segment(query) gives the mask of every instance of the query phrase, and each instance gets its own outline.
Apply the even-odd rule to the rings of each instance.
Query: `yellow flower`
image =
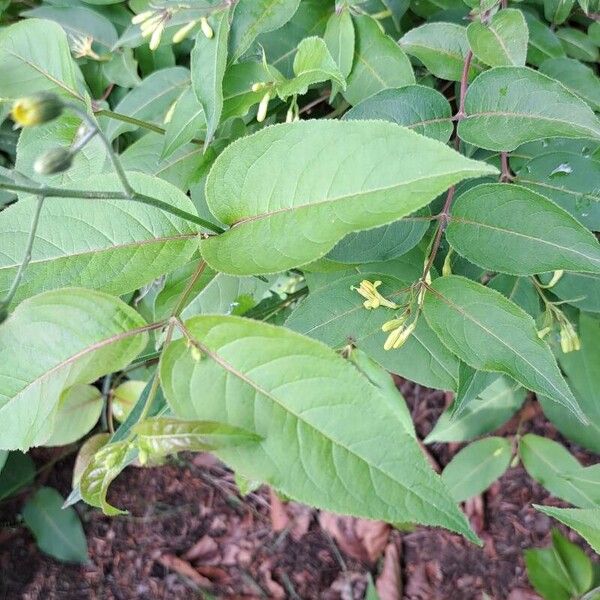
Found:
[[[63,103],[56,95],[48,93],[42,93],[35,96],[21,98],[15,101],[12,107],[11,114],[12,118],[18,126],[26,127],[38,125],[52,120],[59,116],[63,110]]]
[[[579,338],[571,322],[566,319],[561,323],[560,334],[560,342],[563,353],[567,353],[580,350],[581,347]]]
[[[380,281],[371,282],[367,280],[362,280],[358,288],[353,287],[353,289],[366,299],[363,303],[364,307],[369,310],[378,308],[379,306],[383,306],[394,309],[398,308],[398,305],[384,298],[376,289],[383,283]]]
[[[416,327],[416,321],[414,321],[406,327],[402,324],[390,333],[384,344],[384,350],[397,349],[401,347],[408,339],[412,334]]]
[[[206,17],[203,17],[200,19],[201,29],[206,38],[211,39],[213,38],[214,33]]]
[[[173,43],[178,43],[184,40],[190,32],[196,25],[198,21],[195,20],[188,23],[179,29],[174,35],[172,39]]]

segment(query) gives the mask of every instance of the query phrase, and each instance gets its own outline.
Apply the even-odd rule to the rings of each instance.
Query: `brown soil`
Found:
[[[271,511],[269,491],[264,488],[244,499],[238,497],[231,473],[208,455],[189,455],[162,467],[145,469],[129,467],[112,486],[108,499],[131,514],[111,519],[81,504],[77,506],[86,530],[91,563],[85,566],[64,565],[39,553],[28,530],[21,526],[18,514],[22,496],[0,505],[0,600],[161,599],[220,598],[237,599],[288,598],[292,600],[350,600],[364,598],[369,573],[377,580],[384,558],[373,561],[358,555],[320,526],[317,511],[293,504],[283,507],[278,501]],[[512,468],[480,498],[464,507],[486,545],[481,549],[446,531],[419,527],[409,532],[394,531],[389,538],[400,556],[403,594],[397,597],[409,600],[483,600],[487,596],[495,600],[531,600],[538,598],[529,587],[522,559],[523,548],[547,546],[552,521],[532,508],[531,502],[562,505],[528,477],[521,467]],[[402,382],[401,386],[411,407],[420,437],[427,435],[445,405],[444,394]],[[587,465],[593,458],[560,437],[539,412],[536,403],[530,402],[524,410],[523,431],[532,431],[564,442]],[[73,456],[60,460],[44,476],[44,484],[56,487],[65,496],[69,493]],[[442,468],[460,447],[456,444],[435,444],[429,449],[433,459]],[[38,450],[32,455],[42,465],[53,455],[48,450]],[[503,435],[514,434],[518,423],[516,419],[500,430]],[[570,539],[581,541],[570,532]]]

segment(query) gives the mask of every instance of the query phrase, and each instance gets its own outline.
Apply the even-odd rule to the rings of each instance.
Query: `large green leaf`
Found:
[[[190,72],[185,68],[177,66],[163,69],[156,71],[143,80],[141,84],[125,95],[115,108],[116,112],[134,118],[154,122],[162,126],[164,117],[171,106],[190,84]],[[106,126],[106,134],[111,140],[123,133],[137,129],[137,125],[133,125],[117,120],[109,120]]]
[[[504,376],[500,376],[458,415],[454,416],[450,407],[439,418],[434,428],[425,439],[425,443],[444,442],[460,442],[469,440],[492,431],[507,421],[522,405],[526,396],[526,391],[519,385]]]
[[[381,293],[391,301],[400,304],[407,299],[406,289],[413,282],[368,270],[362,273],[346,276],[311,292],[286,321],[286,326],[319,340],[334,348],[341,348],[351,342],[386,369],[424,385],[440,389],[456,389],[459,363],[455,356],[443,346],[424,320],[420,319],[414,333],[401,349],[386,351],[383,346],[388,334],[381,330],[382,324],[394,317],[394,311],[384,308],[368,311],[362,306],[363,298],[352,288],[359,286],[361,280],[382,281]]]
[[[347,78],[353,67],[356,35],[350,12],[347,7],[339,11],[335,11],[329,18],[324,36],[325,42],[343,78]],[[339,89],[334,82],[332,89],[332,99]]]
[[[368,16],[356,16],[354,20],[356,39],[354,54],[353,68],[347,79],[347,87],[343,95],[349,103],[354,105],[383,89],[394,88],[415,83],[414,73],[409,61],[403,50],[388,36],[381,30],[377,22]]]
[[[214,14],[209,21],[214,33],[213,37],[209,38],[201,31],[197,34],[194,47],[191,53],[191,70],[192,86],[198,100],[203,107],[207,126],[205,145],[211,142],[220,120],[223,106],[223,81],[227,64],[228,40],[230,27],[229,22],[229,11],[222,11]]]
[[[31,261],[23,277],[15,301],[31,296],[41,291],[74,285],[88,287],[116,294],[132,291],[159,276],[188,261],[198,246],[196,228],[186,221],[155,208],[128,200],[48,198],[43,208],[35,238]],[[0,213],[0,293],[8,289],[23,258],[35,202],[29,197]],[[147,175],[130,173],[129,178],[135,190],[143,194],[165,200],[173,205],[193,213],[195,209],[189,199],[170,184]],[[85,184],[86,190],[120,191],[119,179],[114,175],[89,177]]]
[[[102,375],[122,369],[146,346],[147,334],[133,334],[144,327],[145,323],[135,311],[120,300],[102,293],[76,288],[68,288],[40,294],[21,303],[0,328],[0,350],[4,359],[0,366],[0,418],[2,425],[0,436],[0,447],[4,449],[23,449],[42,444],[50,437],[52,430],[48,423],[57,407],[63,390],[76,384],[93,382]]]
[[[431,22],[410,30],[399,40],[400,47],[423,63],[432,74],[439,78],[454,81],[461,81],[465,58],[470,48],[465,27],[453,23],[439,22]],[[476,63],[472,63],[469,72],[469,77],[472,78],[483,69]]]
[[[47,487],[42,487],[27,501],[23,509],[23,519],[35,537],[38,547],[47,554],[61,561],[69,562],[84,563],[88,562],[87,544],[84,531],[78,515],[74,508],[70,507],[63,509],[62,507],[64,500],[57,490]]]
[[[529,42],[527,54],[527,62],[538,67],[547,59],[565,56],[565,52],[559,39],[553,31],[545,24],[528,12],[524,12],[529,31]]]
[[[175,414],[185,419],[209,419],[242,428],[262,436],[262,442],[246,447],[217,450],[217,454],[245,478],[266,482],[289,497],[328,510],[392,522],[410,521],[443,526],[476,540],[464,517],[450,499],[447,489],[428,466],[414,438],[380,392],[355,367],[321,344],[285,329],[237,317],[200,316],[187,321],[186,326],[203,356],[198,362],[193,358],[185,340],[177,340],[168,346],[161,359],[160,372],[166,396]]]
[[[448,241],[457,252],[473,263],[486,269],[517,275],[528,275],[556,270],[567,270],[600,274],[600,245],[594,235],[563,209],[547,198],[518,185],[492,184],[482,184],[468,190],[455,201],[447,231]]]
[[[539,398],[545,414],[565,437],[595,452],[600,454],[600,402],[598,402],[598,390],[600,390],[600,332],[600,320],[580,312],[578,332],[581,342],[581,351],[559,355],[559,363],[583,411],[588,418],[589,424],[584,426],[568,411],[561,406],[549,401],[543,397]]]
[[[451,135],[453,130],[451,106],[445,97],[435,89],[421,85],[408,85],[399,88],[382,90],[359,103],[344,115],[344,120],[354,120],[379,119],[392,122],[412,129],[418,133],[446,143]]]
[[[569,89],[589,104],[591,108],[596,111],[600,111],[600,80],[593,70],[589,67],[574,59],[564,57],[546,60],[540,67],[540,71],[549,76],[561,82]]]
[[[590,151],[593,147],[592,143],[583,143],[582,152],[575,153],[563,151],[559,152],[552,152],[535,157],[528,162],[518,171],[516,182],[529,188],[553,200],[573,215],[576,219],[589,228],[596,231],[600,231],[600,162],[590,157]]]
[[[544,0],[543,4],[544,6],[544,15],[547,21],[551,22],[554,26],[563,23],[568,17],[575,2],[575,0]]]
[[[216,218],[232,227],[223,234],[201,241],[201,251],[208,263],[217,270],[240,275],[277,272],[308,263],[323,256],[347,233],[386,224],[407,215],[424,206],[451,185],[463,179],[497,172],[493,166],[467,159],[442,144],[390,123],[370,121],[307,121],[270,127],[234,142],[217,159],[208,177],[206,191],[209,208]],[[389,156],[405,156],[405,160],[389,165]]]
[[[509,465],[511,458],[511,442],[507,438],[497,437],[489,437],[470,444],[457,453],[443,470],[442,477],[456,501],[461,502],[484,491],[497,479],[504,474]]]
[[[298,8],[301,0],[239,0],[236,4],[233,14],[233,19],[229,44],[230,61],[234,62],[246,52],[259,34],[276,30],[290,20]]]
[[[584,102],[557,81],[526,67],[496,67],[481,74],[470,86],[465,99],[465,117],[459,122],[458,133],[464,141],[489,150],[511,151],[526,142],[549,137],[562,137],[600,139],[600,120]]]
[[[489,66],[503,66],[507,65],[524,66],[526,58],[528,38],[528,31],[527,24],[521,10],[515,9],[506,9],[500,11],[493,16],[487,25],[477,21],[471,22],[467,28],[467,37],[475,57]]]
[[[533,506],[538,510],[558,520],[579,533],[590,545],[597,553],[600,553],[600,508],[581,509],[563,508],[559,508],[548,506],[534,505]]]
[[[520,308],[499,293],[471,280],[458,276],[449,276],[436,279],[426,294],[423,311],[429,324],[445,345],[461,359],[475,369],[499,372],[506,374],[534,392],[547,396],[570,409],[584,422],[585,417],[560,372],[549,347],[538,336],[533,319]]]

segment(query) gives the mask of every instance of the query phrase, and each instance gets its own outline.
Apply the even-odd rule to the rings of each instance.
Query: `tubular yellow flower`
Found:
[[[270,102],[270,94],[268,91],[263,97],[259,105],[256,120],[260,123],[264,121],[267,115],[269,100]]]
[[[384,323],[381,328],[383,332],[388,332],[398,328],[402,326],[407,321],[409,315],[408,311],[396,318],[391,320]]]
[[[561,323],[560,334],[560,342],[563,353],[567,353],[580,350],[581,347],[579,338],[571,322],[566,319]]]
[[[393,330],[389,335],[384,344],[384,350],[397,349],[404,345],[408,339],[412,334],[416,327],[416,323],[414,320],[411,324],[406,327],[403,325]]]
[[[178,43],[184,40],[192,29],[197,25],[198,21],[194,20],[185,25],[178,30],[174,35],[172,39],[173,43]]]
[[[206,17],[201,17],[200,21],[201,30],[207,39],[212,39],[214,33]]]
[[[24,127],[38,125],[52,120],[59,116],[63,110],[63,103],[56,95],[48,93],[42,93],[35,96],[21,98],[15,101],[12,107],[11,116],[16,125]]]
[[[138,14],[134,16],[131,20],[132,24],[137,25],[135,24],[140,24],[145,21],[147,20],[155,14],[154,11],[145,11],[143,12]]]
[[[380,281],[371,282],[367,280],[362,280],[358,288],[353,287],[353,289],[366,299],[363,303],[364,307],[369,310],[378,308],[379,306],[383,306],[394,309],[398,308],[398,305],[388,300],[379,293],[376,289],[383,283]]]
[[[162,20],[156,28],[152,33],[149,45],[149,49],[153,51],[157,49],[160,43],[165,26],[165,22]]]

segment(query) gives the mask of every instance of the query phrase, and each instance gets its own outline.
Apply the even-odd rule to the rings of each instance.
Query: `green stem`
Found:
[[[6,309],[12,301],[15,295],[24,273],[31,259],[32,251],[41,212],[44,200],[45,199],[43,195],[38,195],[37,202],[32,221],[32,223],[28,238],[24,257],[20,265],[9,290],[5,298],[0,304],[0,311]]]
[[[40,185],[36,187],[9,183],[0,181],[0,189],[33,194],[42,194],[48,198],[54,197],[87,199],[98,200],[121,200],[134,201],[155,207],[188,221],[194,223],[215,233],[223,233],[224,229],[219,226],[200,217],[171,205],[166,202],[141,194],[134,192],[131,198],[126,195],[122,192],[112,191],[101,191],[73,190],[51,187]]]

